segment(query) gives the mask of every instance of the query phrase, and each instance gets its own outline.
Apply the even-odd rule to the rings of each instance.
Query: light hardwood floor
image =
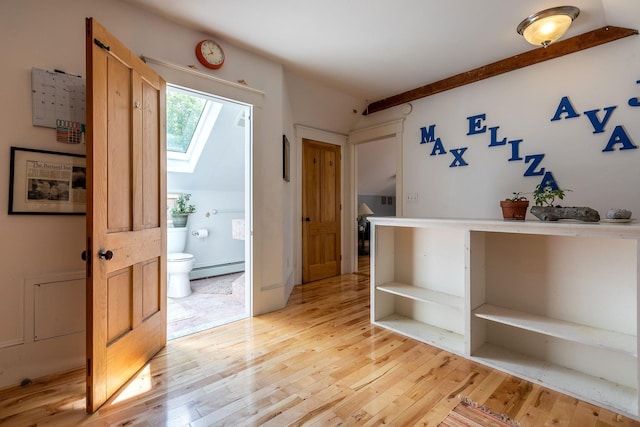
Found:
[[[464,395],[496,412],[506,413],[526,426],[640,426],[637,422],[595,406],[471,362],[463,358],[371,325],[369,321],[369,281],[367,260],[363,259],[361,272],[296,287],[285,309],[171,341],[127,388],[92,416],[84,413],[84,370],[43,378],[28,386],[0,390],[0,423],[12,426],[56,425],[177,426],[238,426],[265,425],[270,426],[303,425],[326,426],[350,425],[436,426],[458,402],[458,395]]]

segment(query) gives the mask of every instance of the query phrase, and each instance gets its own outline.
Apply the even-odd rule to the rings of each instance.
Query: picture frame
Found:
[[[283,143],[282,141],[283,149],[283,178],[285,182],[290,182],[290,145],[289,141],[285,135],[283,135]]]
[[[15,147],[11,147],[10,162],[10,180],[8,213],[12,215],[19,214],[72,215],[86,215],[86,159],[85,155]]]

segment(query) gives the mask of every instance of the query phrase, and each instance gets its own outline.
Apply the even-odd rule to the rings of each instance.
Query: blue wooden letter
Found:
[[[537,171],[535,170],[538,166],[546,154],[536,154],[534,155],[529,155],[525,157],[525,163],[530,163],[528,162],[533,161],[532,163],[525,172],[523,176],[539,176],[545,174],[545,168],[541,168]]]
[[[435,124],[431,125],[427,131],[427,127],[423,127],[419,130],[421,130],[421,139],[420,144],[423,144],[429,142],[434,142],[435,140]]]
[[[511,158],[508,159],[508,161],[516,161],[523,160],[523,159],[519,154],[519,145],[522,141],[522,139],[518,139],[520,140],[512,140],[507,143],[511,144],[512,150],[512,154]]]
[[[640,98],[636,97],[632,98],[630,98],[628,102],[628,105],[632,107],[639,107],[640,105]],[[640,84],[640,80],[635,82],[638,84]]]
[[[621,150],[636,149],[637,147],[631,140],[627,134],[623,126],[617,125],[612,134],[606,147],[601,151],[606,152],[614,150],[613,146],[616,144],[622,144]]]
[[[556,112],[551,121],[556,121],[561,119],[561,114],[567,114],[567,119],[571,118],[575,118],[581,115],[576,112],[567,96],[564,96],[561,100]]]
[[[584,113],[589,119],[594,129],[594,134],[604,132],[604,128],[606,124],[609,120],[612,112],[618,107],[616,106],[604,107],[605,112],[605,116],[602,121],[600,121],[597,114],[600,110],[595,110],[585,111]]]
[[[506,137],[499,141],[497,139],[497,131],[499,128],[499,126],[495,126],[497,127],[493,127],[489,128],[491,136],[491,141],[489,145],[489,147],[491,147],[505,145],[507,141]]]
[[[465,166],[469,165],[462,158],[462,156],[467,149],[469,147],[462,147],[464,148],[452,149],[451,148],[451,152],[454,156],[454,160],[450,165],[449,167],[454,167]]]
[[[482,121],[486,119],[486,114],[481,114],[479,115],[467,117],[469,124],[469,131],[466,135],[471,135],[475,134],[484,133],[486,132],[486,126],[482,126]]]
[[[553,175],[552,172],[548,171],[544,174],[543,180],[542,178],[540,185],[540,188],[543,189],[547,187],[550,187],[552,191],[556,190],[560,189],[559,188]]]
[[[431,153],[430,154],[431,156],[443,154],[446,154],[447,151],[444,148],[440,138],[435,139],[435,143]]]

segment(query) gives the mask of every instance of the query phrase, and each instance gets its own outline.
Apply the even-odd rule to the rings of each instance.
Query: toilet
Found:
[[[191,294],[191,289],[189,275],[194,266],[194,255],[190,254],[184,252],[186,245],[188,227],[167,227],[167,272],[168,276],[167,285],[167,296],[173,298],[179,298],[187,296]]]

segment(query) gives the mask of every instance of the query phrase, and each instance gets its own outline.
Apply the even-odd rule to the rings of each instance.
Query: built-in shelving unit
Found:
[[[449,220],[440,219],[371,218],[371,319],[373,323],[473,360],[639,420],[638,317],[638,296],[640,227],[632,224],[547,223],[535,221]]]

